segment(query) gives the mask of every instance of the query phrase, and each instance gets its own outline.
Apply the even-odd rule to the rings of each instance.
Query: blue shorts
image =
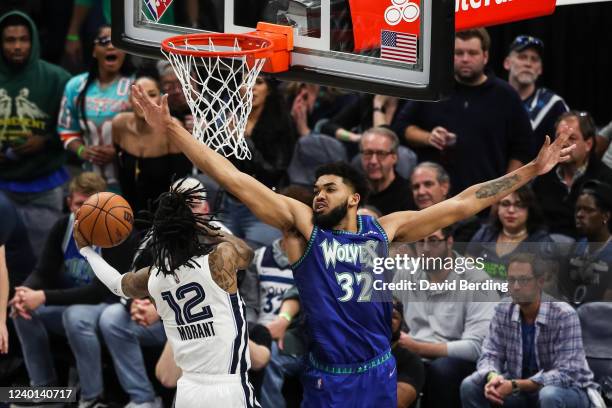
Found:
[[[301,408],[308,408],[338,407],[347,408],[397,408],[397,393],[396,362],[390,350],[363,364],[337,365],[326,365],[320,364],[311,356],[307,359],[308,365],[306,370],[302,377],[304,393]]]

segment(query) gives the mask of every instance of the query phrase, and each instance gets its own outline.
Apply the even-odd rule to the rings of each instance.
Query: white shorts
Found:
[[[254,390],[246,375],[243,378],[240,374],[230,375],[209,375],[197,373],[184,373],[178,380],[175,403],[175,408],[200,408],[204,407],[245,408],[260,407],[255,398]]]

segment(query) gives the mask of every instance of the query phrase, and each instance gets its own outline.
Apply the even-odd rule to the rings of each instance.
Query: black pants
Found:
[[[460,387],[463,379],[475,371],[477,363],[452,357],[442,357],[425,363],[425,385],[423,389],[423,394],[422,408],[461,408],[460,391]]]

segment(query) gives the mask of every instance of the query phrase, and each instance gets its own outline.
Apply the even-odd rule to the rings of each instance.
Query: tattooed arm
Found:
[[[246,268],[250,263],[253,257],[253,251],[242,241],[234,237],[232,237],[244,244],[244,247],[235,245],[235,244],[227,241],[221,242],[209,256],[209,265],[213,279],[220,288],[231,294],[237,293],[237,270]]]
[[[421,239],[442,228],[473,215],[488,207],[522,186],[538,175],[548,172],[558,163],[569,160],[569,154],[574,146],[565,147],[570,133],[569,132],[560,132],[559,136],[552,145],[548,137],[536,159],[524,166],[500,178],[472,186],[468,188],[456,196],[420,211],[414,212],[396,212],[380,218],[379,222],[390,240],[409,242]]]
[[[254,252],[245,241],[229,233],[222,231],[215,231],[211,230],[210,236],[208,239],[210,243],[227,243],[232,245],[235,249],[237,253],[237,270],[246,269],[251,263]]]
[[[148,290],[148,282],[150,274],[150,267],[146,267],[132,273],[131,272],[124,274],[121,283],[124,294],[128,297],[134,299],[139,299],[147,297],[151,297]],[[151,299],[152,303],[154,300],[152,297]]]

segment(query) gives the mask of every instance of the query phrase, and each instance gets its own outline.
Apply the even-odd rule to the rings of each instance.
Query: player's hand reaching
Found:
[[[90,246],[90,244],[83,236],[80,232],[78,226],[78,220],[75,220],[73,230],[73,236],[76,244],[79,250],[85,247]],[[78,217],[78,211],[76,217],[77,219]]]
[[[160,104],[158,104],[146,94],[140,85],[132,85],[132,91],[133,101],[136,105],[143,113],[146,121],[151,127],[164,131],[173,121],[169,110],[167,96],[166,94],[162,96]]]
[[[559,163],[565,162],[571,159],[570,153],[574,150],[575,144],[569,144],[569,139],[574,130],[566,125],[565,124],[560,126],[557,137],[553,143],[551,143],[550,137],[546,136],[545,142],[534,162],[538,176],[539,175],[545,174],[553,168]]]

